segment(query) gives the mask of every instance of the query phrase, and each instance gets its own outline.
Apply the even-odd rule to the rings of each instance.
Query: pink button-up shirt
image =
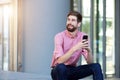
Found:
[[[82,40],[83,35],[85,35],[85,33],[78,31],[76,36],[74,37],[71,36],[67,31],[66,29],[65,31],[58,33],[55,37],[55,49],[54,49],[52,61],[51,66],[52,67],[56,66],[57,62],[57,59],[63,55],[71,48],[81,40]],[[63,64],[68,65],[76,66],[78,61],[81,54],[85,57],[86,60],[87,56],[87,52],[84,51],[83,53],[83,50],[82,49],[80,50],[75,51],[73,55]]]

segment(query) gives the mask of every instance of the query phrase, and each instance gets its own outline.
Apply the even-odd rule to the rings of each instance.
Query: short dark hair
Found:
[[[82,21],[82,16],[79,12],[75,11],[70,11],[67,16],[67,17],[71,15],[76,16],[77,17],[77,21],[80,22]]]

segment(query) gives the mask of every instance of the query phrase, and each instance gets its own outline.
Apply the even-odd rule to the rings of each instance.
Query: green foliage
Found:
[[[88,34],[89,34],[90,28],[90,22],[88,21],[84,21],[84,23],[82,25],[82,31]]]

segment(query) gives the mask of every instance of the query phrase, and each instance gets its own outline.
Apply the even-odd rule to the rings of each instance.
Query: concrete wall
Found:
[[[23,72],[33,73],[37,73],[41,75],[50,75],[50,68],[51,60],[53,52],[54,44],[53,45],[54,35],[57,33],[65,29],[66,16],[69,10],[70,6],[70,0],[22,0],[22,6],[23,4],[22,11],[22,16],[23,14],[22,21],[22,28],[23,32],[22,43],[23,41],[22,45],[23,67]]]

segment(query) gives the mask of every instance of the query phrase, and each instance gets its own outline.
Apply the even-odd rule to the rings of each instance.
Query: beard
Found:
[[[69,24],[66,27],[69,32],[74,32],[78,28],[73,25]],[[70,25],[71,27],[69,27]],[[71,27],[73,27],[71,28]]]

